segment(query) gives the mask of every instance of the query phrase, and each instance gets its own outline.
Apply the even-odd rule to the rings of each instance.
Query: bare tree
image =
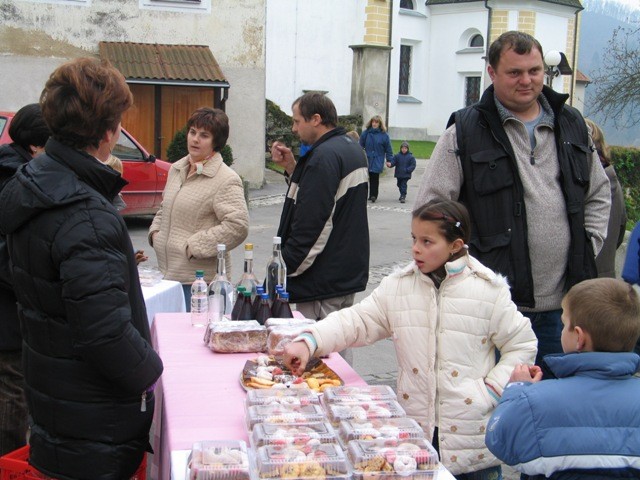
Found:
[[[616,29],[608,43],[607,49],[602,56],[602,66],[592,75],[595,88],[595,94],[590,107],[591,111],[607,120],[612,120],[616,128],[628,128],[640,124],[640,43],[640,27],[620,27]]]

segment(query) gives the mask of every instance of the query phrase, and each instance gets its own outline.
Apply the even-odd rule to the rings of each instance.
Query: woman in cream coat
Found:
[[[229,132],[228,116],[222,111],[205,107],[195,111],[187,122],[187,139],[189,155],[175,162],[170,169],[161,207],[155,216],[149,230],[149,241],[156,253],[159,267],[166,279],[178,281],[183,284],[188,309],[190,304],[190,288],[196,270],[204,270],[208,283],[215,276],[217,260],[216,244],[226,244],[226,264],[228,275],[231,269],[229,252],[245,240],[248,233],[249,218],[241,178],[223,162],[220,151],[226,144]]]
[[[358,304],[330,315],[286,347],[285,362],[297,371],[305,366],[310,354],[320,356],[349,347],[369,345],[384,338],[393,338],[398,362],[397,396],[408,415],[420,423],[428,438],[438,444],[442,463],[454,474],[471,473],[498,466],[500,462],[487,449],[484,442],[486,425],[515,365],[534,362],[537,342],[529,321],[520,314],[511,300],[507,281],[467,254],[465,246],[469,233],[468,212],[456,201],[431,202],[413,212],[412,226],[414,262],[384,279],[371,295]],[[501,358],[496,365],[495,350],[500,350]],[[432,437],[437,426],[437,438]]]

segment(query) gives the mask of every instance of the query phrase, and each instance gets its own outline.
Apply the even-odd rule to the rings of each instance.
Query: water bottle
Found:
[[[195,280],[191,286],[191,320],[192,326],[206,326],[208,322],[208,287],[206,282],[204,279],[204,274],[203,270],[196,270],[195,275]]]
[[[244,258],[244,267],[242,276],[238,284],[244,287],[246,291],[250,292],[252,300],[256,297],[256,286],[258,285],[258,281],[253,271],[253,243],[246,243],[244,249],[245,247]]]
[[[209,309],[209,322],[214,322],[222,320],[228,320],[231,314],[233,306],[233,288],[226,275],[226,269],[225,256],[226,248],[224,244],[217,244],[217,271],[216,275],[208,287]]]
[[[267,265],[265,283],[265,290],[272,302],[275,300],[276,289],[276,285],[281,285],[286,291],[286,284],[287,268],[282,257],[281,248],[281,237],[273,237],[273,250],[272,255]]]

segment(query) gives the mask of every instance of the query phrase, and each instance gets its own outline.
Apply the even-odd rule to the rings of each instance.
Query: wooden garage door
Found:
[[[166,151],[175,133],[184,127],[189,117],[196,109],[204,106],[213,107],[214,101],[213,97],[214,89],[203,87],[192,87],[162,86],[161,117],[161,149],[165,159],[166,157]]]
[[[134,97],[134,105],[123,115],[122,124],[144,147],[150,153],[156,154],[160,153],[154,151],[154,123],[155,113],[154,92],[155,86],[149,85],[129,84],[130,89]]]

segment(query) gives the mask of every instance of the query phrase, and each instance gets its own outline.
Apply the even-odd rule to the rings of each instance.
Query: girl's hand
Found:
[[[304,341],[298,341],[296,342],[292,342],[286,345],[284,349],[284,365],[294,374],[300,376],[304,373],[306,367],[310,357],[310,353],[309,349]]]
[[[390,162],[386,162],[386,166],[389,168],[391,168],[391,163]]]
[[[539,366],[533,365],[530,366],[522,364],[518,364],[520,365],[516,365],[511,375],[509,382],[525,382],[534,383],[542,380],[542,371]]]

